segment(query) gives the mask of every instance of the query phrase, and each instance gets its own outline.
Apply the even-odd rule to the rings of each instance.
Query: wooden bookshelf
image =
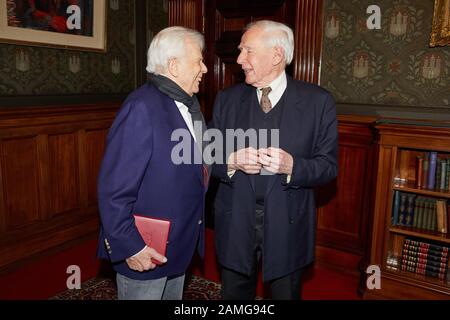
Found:
[[[389,228],[389,232],[395,233],[407,236],[411,236],[413,237],[426,239],[440,242],[445,243],[450,245],[450,235],[448,234],[443,234],[436,232],[429,231],[415,228],[395,226],[396,227],[393,227]]]
[[[450,288],[448,280],[443,280],[422,275],[400,270],[383,270],[388,276],[400,282],[405,282],[409,284],[413,284],[415,286],[430,289],[431,291],[435,291],[446,295],[450,295]]]
[[[394,185],[393,190],[397,190],[403,192],[414,193],[420,195],[429,196],[433,197],[440,198],[450,199],[450,192],[446,191],[439,191],[424,189],[419,189],[415,188],[411,185]]]
[[[434,204],[433,200],[445,200],[450,204],[450,191],[446,185],[443,190],[435,183],[433,188],[416,188],[416,182],[422,182],[425,174],[420,172],[417,166],[418,157],[428,156],[432,151],[437,152],[437,158],[442,162],[450,160],[450,123],[426,123],[416,124],[394,123],[379,123],[375,126],[378,136],[378,158],[377,162],[378,170],[376,181],[369,264],[381,266],[381,289],[376,291],[372,290],[364,290],[364,298],[425,299],[450,299],[450,273],[435,268],[433,264],[426,262],[426,270],[438,272],[434,276],[418,274],[414,272],[401,270],[401,263],[404,258],[402,249],[406,239],[410,239],[418,242],[432,244],[442,247],[450,247],[450,235],[430,230],[429,219],[435,219],[431,228],[436,230],[437,216],[431,204],[428,208],[428,203]],[[403,208],[402,215],[393,215],[393,207],[398,210],[398,202],[394,203],[394,195],[397,190],[400,196],[407,194],[407,200],[402,200]],[[422,224],[421,227],[403,226],[406,214],[410,225],[412,220],[418,218],[420,209],[424,222],[426,213],[428,224]],[[417,272],[419,266],[412,256],[406,253],[407,265]],[[443,254],[447,269],[450,263]],[[436,176],[428,175],[438,182]],[[438,275],[445,279],[437,279]]]

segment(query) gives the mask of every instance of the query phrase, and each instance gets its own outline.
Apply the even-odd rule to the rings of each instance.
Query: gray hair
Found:
[[[265,32],[269,33],[271,35],[264,38],[267,46],[272,47],[281,47],[284,52],[286,65],[288,65],[292,62],[294,49],[294,37],[292,29],[286,25],[278,22],[267,20],[258,20],[260,21],[253,22],[249,24],[245,27],[245,31],[255,27],[261,29]]]
[[[146,69],[149,73],[162,74],[167,72],[168,64],[170,59],[182,57],[186,52],[185,41],[187,37],[197,43],[202,51],[203,51],[205,44],[203,35],[197,31],[183,27],[177,26],[169,27],[162,30],[153,38],[149,47],[147,57],[147,65]]]

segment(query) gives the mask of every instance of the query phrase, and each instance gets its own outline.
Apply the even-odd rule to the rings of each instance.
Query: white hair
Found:
[[[162,30],[153,38],[149,47],[147,55],[147,65],[146,69],[149,73],[160,74],[167,73],[168,63],[170,59],[182,57],[186,52],[186,44],[185,42],[187,38],[197,43],[203,52],[204,46],[204,38],[202,34],[197,31],[183,27],[177,26],[169,27]]]
[[[265,32],[271,34],[264,38],[267,46],[272,47],[278,47],[282,48],[284,52],[286,65],[288,65],[292,62],[293,58],[294,46],[294,37],[292,29],[286,25],[281,23],[268,20],[260,20],[246,25],[245,32],[254,27],[262,29]]]

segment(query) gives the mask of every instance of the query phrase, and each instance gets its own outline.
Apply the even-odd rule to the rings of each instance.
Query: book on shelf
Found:
[[[447,215],[447,228],[450,228],[450,201],[447,201],[447,211],[446,209]]]
[[[421,196],[420,196],[416,198],[415,208],[415,212],[413,222],[413,227],[416,228],[421,228],[423,221],[424,204],[425,202],[424,200],[425,198]]]
[[[449,251],[449,247],[444,245],[436,244],[423,241],[420,241],[407,238],[405,241],[405,245],[409,245],[414,247],[423,248],[430,250],[440,251],[448,253]]]
[[[400,199],[400,191],[396,190],[395,192],[394,190],[394,201],[393,206],[392,219],[391,223],[394,227],[395,226],[398,224],[399,217]]]
[[[429,152],[423,152],[423,154],[417,155],[415,161],[415,183],[414,187],[418,189],[425,189],[443,192],[450,191],[450,155],[447,153],[440,153],[433,151]]]
[[[436,209],[436,202],[434,201],[431,202],[431,206],[430,213],[431,213],[429,217],[430,220],[429,225],[429,229],[427,230],[433,231],[437,231],[436,222],[437,218]]]
[[[422,177],[422,185],[425,190],[428,186],[428,181],[429,163],[429,154],[427,151],[424,156],[423,164]]]
[[[423,167],[424,157],[422,156],[417,156],[416,159],[415,177],[416,177],[415,187],[419,189],[423,187],[422,179],[423,177],[422,173],[423,171]]]
[[[430,253],[423,253],[415,251],[412,251],[405,248],[402,252],[402,256],[406,256],[410,257],[419,258],[428,261],[432,261],[442,263],[447,263],[448,257],[448,255],[442,255]]]
[[[446,165],[445,185],[444,191],[450,191],[450,158],[447,158]]]
[[[446,200],[438,199],[436,202],[437,223],[437,231],[443,234],[447,234],[448,229],[447,222],[447,204]]]
[[[448,190],[446,188],[446,181],[447,171],[446,173],[447,167],[447,163],[448,159],[441,159],[441,163],[440,167],[441,167],[439,179],[440,179],[440,182],[439,189],[442,191]]]
[[[416,268],[417,269],[421,270],[425,270],[435,272],[439,274],[444,275],[446,274],[448,270],[446,265],[442,266],[435,266],[428,264],[419,263],[419,262],[406,259],[402,259],[401,264]]]
[[[406,265],[402,265],[401,268],[401,270],[406,271],[413,273],[427,276],[440,279],[443,280],[447,277],[447,273],[439,273],[423,269],[419,269],[411,266]]]
[[[438,157],[436,161],[435,181],[435,183],[432,189],[438,190],[440,186],[441,172],[442,166],[441,168],[442,163],[442,159]]]
[[[450,249],[446,246],[406,238],[404,242],[402,253],[400,261],[401,270],[415,273],[441,279],[444,279],[448,277],[449,261],[448,250]]]
[[[443,234],[447,234],[450,225],[449,220],[449,202],[445,199],[439,199],[415,195],[395,190],[392,209],[391,224],[393,226],[412,227],[428,231],[439,232]]]
[[[424,198],[423,210],[423,214],[422,219],[418,225],[418,228],[429,231],[434,231],[435,225],[436,225],[435,221],[436,217],[435,208],[435,200],[430,198]]]
[[[435,188],[435,179],[437,160],[437,152],[433,151],[431,152],[430,152],[428,176],[428,179],[427,188],[431,190]]]
[[[405,257],[411,257],[411,259],[419,259],[427,261],[431,261],[443,263],[447,263],[446,262],[448,258],[448,253],[435,251],[434,250],[426,251],[412,249],[405,245],[402,251],[402,256]]]
[[[416,263],[420,265],[426,266],[430,266],[443,269],[448,268],[447,259],[449,258],[445,258],[438,261],[430,259],[414,256],[408,255],[407,251],[405,251],[405,253],[402,257],[402,261],[408,261]]]
[[[406,212],[407,204],[407,195],[404,193],[400,193],[400,204],[399,208],[397,225],[403,226],[404,224]]]
[[[413,194],[408,194],[407,199],[408,197],[406,212],[404,216],[405,217],[404,226],[411,227],[413,224],[413,219],[414,215],[415,205],[416,196]]]
[[[441,257],[442,258],[447,258],[448,256],[448,252],[441,251],[432,249],[429,249],[411,246],[407,244],[405,244],[403,248],[403,254],[407,254],[413,257],[428,259],[426,258],[430,257],[433,261],[440,260]],[[439,259],[435,259],[435,258],[439,258]]]

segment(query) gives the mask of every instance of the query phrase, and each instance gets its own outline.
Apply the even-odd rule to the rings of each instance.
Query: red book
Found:
[[[164,256],[166,255],[167,242],[170,228],[170,221],[166,220],[158,219],[146,216],[138,215],[134,215],[135,220],[135,224],[138,230],[141,235],[147,246],[153,248],[159,253]],[[152,259],[152,262],[158,265],[163,264],[155,259]]]

